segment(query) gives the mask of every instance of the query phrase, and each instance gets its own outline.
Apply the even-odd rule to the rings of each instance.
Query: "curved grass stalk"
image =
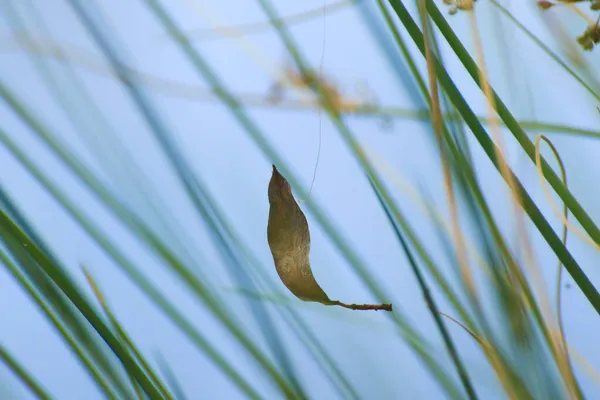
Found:
[[[480,339],[479,335],[474,332],[461,322],[455,318],[443,312],[439,311],[438,312],[439,314],[447,318],[459,326],[464,330],[475,340],[483,347],[483,346],[487,346],[486,342],[481,338]]]
[[[399,45],[402,52],[408,60],[410,65],[412,65],[411,61],[412,57],[407,52],[398,33],[390,19],[386,9],[379,3],[381,11],[382,11],[390,28],[394,34],[394,36]],[[491,222],[490,228],[493,228],[495,225],[487,207],[485,201],[481,195],[475,197],[479,204],[483,207],[484,213],[490,224]],[[419,72],[413,67],[413,74],[418,82],[422,82]],[[501,238],[497,229],[493,229],[495,239],[501,242]],[[472,182],[471,187],[475,193],[480,193],[477,184]],[[499,246],[510,260],[512,257],[508,252],[505,246]],[[421,84],[421,90],[427,99],[427,91],[423,84]],[[484,268],[484,272],[491,272],[488,266],[488,269]],[[509,384],[508,388],[510,388]]]
[[[560,166],[561,176],[565,186],[568,187],[567,182],[566,170],[561,158],[556,148],[549,139],[542,135],[539,135],[535,138],[534,143],[536,150],[536,164],[539,180],[547,200],[550,204],[554,204],[551,196],[547,189],[541,168],[540,157],[540,140],[544,140],[551,149],[557,160]],[[570,362],[569,351],[565,336],[564,325],[562,315],[561,300],[562,264],[559,260],[557,268],[556,299],[556,311],[562,347],[568,362],[570,370],[573,375],[572,367]],[[562,243],[566,246],[567,241],[568,223],[568,209],[566,205],[563,205],[563,212],[559,213],[563,228],[562,235]]]
[[[379,187],[382,186],[377,174],[376,168],[371,168],[369,157],[363,154],[363,149],[357,142],[353,142],[351,134],[346,128],[341,120],[343,115],[376,115],[377,112],[381,113],[384,112],[398,111],[400,114],[404,113],[417,119],[430,120],[431,116],[429,111],[410,110],[396,109],[397,110],[384,109],[380,107],[376,107],[347,104],[348,105],[337,109],[337,104],[324,100],[325,108],[329,111],[330,115],[334,121],[339,123],[338,128],[343,136],[347,132],[349,146],[354,150],[358,160],[364,166],[368,176],[372,183],[375,179],[374,189],[375,193],[379,195]],[[260,137],[260,130],[251,131],[254,126],[251,120],[244,115],[243,107],[250,104],[253,102],[259,106],[269,106],[269,104],[265,102],[265,99],[259,95],[248,95],[255,97],[246,102],[243,98],[241,102],[229,92],[225,86],[221,86],[219,81],[215,79],[211,82],[211,73],[213,73],[207,63],[204,63],[204,69],[201,67],[198,68],[204,75],[211,84],[213,88],[216,88],[213,93],[207,91],[205,99],[211,101],[213,101],[216,97],[224,100],[226,104],[230,107],[232,111],[243,125],[247,127],[249,135],[252,136],[257,144],[266,155],[272,158],[273,153],[271,148],[269,148],[269,143]],[[481,123],[486,123],[487,120],[493,126],[496,122],[493,115],[491,118],[486,118],[473,114],[466,104],[461,103],[459,98],[458,112],[442,113],[440,109],[438,109],[433,117],[439,121],[440,119],[445,118],[449,121],[456,121],[457,123],[461,123],[461,116],[468,114],[464,119],[470,127],[475,127],[474,131],[475,135],[485,133],[481,127]],[[436,374],[439,370],[435,362],[436,360],[427,359],[427,355],[426,352],[431,352],[431,348],[427,348],[423,345],[424,341],[418,341],[421,339],[417,333],[411,330],[410,325],[402,323],[401,319],[405,317],[402,316],[394,316],[396,323],[401,327],[400,331],[402,332],[403,336],[419,355],[421,355],[427,364],[428,367]],[[534,214],[532,219],[540,231],[541,231],[549,227],[549,224],[544,225],[545,219],[539,212],[523,188],[518,181],[513,185],[509,183],[509,185],[515,196],[520,196],[520,202],[530,216]],[[156,238],[144,230],[145,226],[141,227],[137,226],[138,221],[137,220],[133,222],[131,230],[138,235],[142,236],[142,240],[146,241],[151,246],[156,245],[160,247],[157,251],[160,255],[166,259],[167,263],[175,269],[175,264],[182,264],[181,267],[185,268],[180,259],[177,259],[177,253],[174,254],[163,247],[159,246],[155,243]],[[558,274],[561,275],[563,260],[565,259],[569,260],[570,255],[566,247],[566,232],[563,236],[563,239],[560,240],[561,244],[560,246],[555,242],[551,234],[544,232],[542,234],[558,256],[559,264]],[[494,352],[488,357],[493,365],[497,363],[503,364],[503,360],[494,359],[496,356],[495,349],[491,349],[492,345],[493,339],[486,335],[486,333],[480,333],[478,328],[473,328],[471,324],[465,319],[462,321],[467,321],[463,327],[468,330],[470,334],[478,335],[484,338],[489,345],[487,349]],[[321,101],[309,102],[291,102],[287,101],[276,105],[272,105],[273,108],[278,107],[296,107],[304,109],[312,109],[323,106]],[[321,223],[329,235],[330,234],[336,245],[344,252],[345,244],[341,235],[337,234],[330,223],[326,221]],[[433,79],[439,79],[441,85],[448,84],[448,80],[451,86],[453,85],[452,81],[448,79],[446,81],[444,76],[438,77],[439,69],[443,70],[443,66],[440,67],[441,63],[437,64],[437,56],[429,57],[430,64],[433,66],[433,70],[436,75]],[[539,147],[539,140],[537,137],[534,146],[536,162],[536,167],[538,167],[541,179],[544,177],[544,162],[541,158]],[[360,260],[352,253],[350,248],[350,254],[343,254],[358,274],[362,276],[361,265]],[[396,222],[406,230],[410,228],[404,228],[405,221],[401,216],[400,211],[397,207],[387,215],[391,221]],[[491,152],[487,152],[486,146],[482,145],[486,151],[491,160],[495,163],[496,167],[501,166],[504,161],[500,152],[499,155],[495,155]],[[427,259],[428,255],[425,250],[419,251],[419,246],[418,237],[415,242],[407,232],[407,236],[411,239],[412,245],[417,249],[417,253],[425,260]],[[235,239],[232,239],[225,234],[223,239],[217,239],[222,241],[224,246],[227,246],[230,242],[236,244],[233,246],[237,249],[241,248],[239,243],[236,243]],[[315,91],[319,93],[320,98],[325,98],[329,95],[320,87],[320,83],[316,82],[313,88]],[[123,70],[126,73],[117,76],[127,82],[131,77],[135,78],[135,76],[128,74],[129,69],[125,67]],[[450,395],[451,396],[457,396],[457,391],[452,387],[452,383],[448,384],[444,383],[445,387]],[[310,207],[317,211],[310,210],[318,217],[316,219],[323,218],[323,215],[317,206],[309,204]],[[383,196],[379,198],[385,209],[385,205],[389,203],[393,207],[397,206],[388,198]],[[433,306],[434,317],[435,319],[439,315],[452,319],[450,316],[438,311]],[[377,296],[382,296],[386,294],[381,293],[376,286],[374,287],[369,286],[372,292]],[[574,260],[571,261],[571,269],[565,265],[569,272],[573,270],[577,272],[578,266]],[[502,175],[508,182],[515,177],[509,169],[507,174]],[[401,237],[399,239],[408,255],[410,251]],[[166,306],[160,306],[163,311],[168,313],[171,318],[171,310]],[[574,278],[580,287],[582,282],[585,284],[585,274],[582,279],[581,275],[579,281]],[[216,226],[223,223],[223,219],[216,217],[215,222]],[[587,288],[589,293],[585,292],[586,296],[591,292],[590,296],[594,297],[592,285],[591,290],[589,286]],[[435,376],[440,380],[446,379],[446,375],[440,374]],[[564,335],[562,332],[563,346],[566,353],[566,344],[564,341]],[[199,289],[199,287],[193,285],[197,282],[189,282],[194,289]],[[118,249],[115,260],[124,261],[119,258]],[[192,95],[196,95],[203,96],[200,90]],[[1,87],[0,90],[5,95],[5,99],[7,99],[6,92]],[[187,275],[183,274],[184,281],[186,279],[191,280]],[[373,283],[377,282],[371,282],[367,279],[363,277],[367,284]],[[563,184],[567,191],[569,191],[565,181]],[[457,95],[450,90],[450,98],[452,98],[452,94]],[[520,122],[519,122],[522,129],[526,126]],[[539,127],[540,126],[532,121],[532,125]],[[135,79],[131,79],[130,84],[134,84]],[[458,320],[454,320],[455,323],[462,325]],[[501,370],[506,367],[502,366],[496,368]],[[189,197],[194,197],[195,193],[191,193]],[[427,290],[426,284],[423,284],[424,290]],[[150,289],[144,293],[153,293]],[[444,337],[444,331],[442,327],[441,333]],[[289,180],[294,184],[293,177]],[[279,19],[279,25],[284,24]],[[562,257],[557,252],[562,251]],[[291,395],[291,392],[285,392],[287,395]],[[109,248],[111,244],[109,243],[108,247],[104,247],[104,249]],[[155,0],[148,0],[157,4]],[[479,131],[477,131],[477,124],[479,124]],[[508,126],[503,120],[502,124]],[[565,229],[567,229],[567,225],[563,224]],[[244,254],[244,249],[239,251]],[[535,304],[531,307],[535,309],[536,305]],[[204,60],[200,57],[199,57],[202,63]],[[10,98],[6,102],[11,103]],[[594,134],[598,134],[598,132],[590,132]],[[565,215],[565,219],[568,224],[568,220]],[[120,339],[123,340],[123,336],[120,335]],[[107,206],[111,207],[110,201]],[[182,39],[181,43],[186,44]],[[286,378],[285,373],[281,374]],[[456,97],[452,99],[456,102]],[[473,184],[470,180],[468,184]],[[543,190],[547,190],[546,185]],[[567,207],[567,203],[565,201],[565,207]],[[127,209],[123,211],[127,214]],[[486,218],[490,217],[486,213]],[[238,257],[237,253],[233,257]],[[560,276],[558,282],[560,286]],[[142,370],[144,370],[144,366],[142,364]],[[430,265],[429,264],[426,260],[426,265]],[[559,293],[557,297],[561,296],[559,291]],[[154,295],[150,294],[148,295],[152,297]],[[560,308],[560,299],[558,302]],[[502,241],[499,246],[503,245]],[[24,117],[22,113],[20,117]],[[189,180],[193,181],[193,177]],[[200,188],[197,192],[201,192]],[[482,204],[481,208],[485,208]],[[458,318],[462,319],[462,315]],[[485,332],[485,328],[481,330]],[[163,146],[168,148],[168,145]],[[543,324],[541,329],[544,329]],[[483,79],[485,87],[485,80]],[[463,150],[460,148],[459,152]],[[136,272],[133,273],[135,277]],[[209,297],[213,295],[210,293]],[[14,107],[14,104],[10,104]],[[167,148],[167,154],[169,151]],[[116,214],[119,214],[117,210]],[[500,253],[504,251],[503,249]]]
[[[577,362],[582,365],[582,366],[591,378],[598,384],[600,384],[600,374],[594,367],[590,365],[588,361],[583,357],[574,349],[570,347],[569,353],[572,354]],[[447,318],[463,329],[466,332],[482,347],[488,347],[489,345],[484,339],[467,327],[467,326],[457,319],[443,312],[439,312],[439,314]]]
[[[600,230],[569,190],[564,186],[559,178],[548,164],[543,157],[541,159],[542,169],[547,180],[571,211],[572,215],[576,218],[596,243],[600,243]],[[440,12],[431,0],[426,0],[429,13],[448,43],[472,78],[478,86],[482,87],[482,82],[480,78],[480,72],[478,67]],[[494,90],[490,86],[490,91],[496,107],[496,111],[500,117],[532,161],[535,163],[535,150],[533,144],[511,113]]]
[[[596,384],[600,386],[600,372],[593,366],[578,352],[574,348],[570,347],[569,353],[573,356],[574,360],[579,364],[588,375]]]
[[[551,228],[518,180],[514,177],[519,196],[522,205],[542,235],[563,262],[565,266],[569,263],[568,269],[572,276],[580,281],[578,284],[596,310],[600,312],[600,298],[596,290]],[[489,138],[479,122],[443,67],[438,66],[437,72],[441,82],[479,142],[490,159],[498,169],[503,160],[499,160],[494,144]],[[392,6],[422,53],[424,52],[422,35],[404,6],[398,1],[390,0]],[[427,1],[429,12],[438,26],[442,25],[445,21],[435,6],[431,2]],[[470,64],[472,76],[480,85],[478,67],[468,55]],[[444,36],[454,36],[453,48],[462,46],[448,26],[443,27],[451,32],[444,32]],[[504,106],[494,94],[494,100],[498,107]],[[536,318],[544,327],[544,321],[536,311]],[[532,296],[530,301],[535,301]],[[515,175],[511,171],[511,176]]]
[[[500,171],[510,188],[510,192],[515,196],[511,198],[517,226],[518,239],[525,251],[527,260],[526,265],[531,265],[530,270],[534,286],[537,290],[538,296],[541,297],[542,311],[550,312],[550,307],[548,297],[538,263],[535,259],[532,243],[527,234],[522,211],[518,206],[522,199],[518,198],[519,192],[514,190],[516,186],[507,163],[503,161],[500,165]],[[489,116],[492,120],[491,128],[493,141],[498,144],[496,148],[498,160],[504,159],[505,148],[499,127],[498,119],[494,112],[496,105],[488,77],[484,53],[476,16],[476,12],[474,8],[469,14],[473,37],[474,37],[479,69],[479,79],[481,83],[481,88],[486,98]],[[554,329],[549,329],[544,325],[542,329],[549,337],[548,342],[553,355],[570,395],[578,399],[582,399],[583,395],[571,368],[568,356],[556,343]],[[559,330],[558,340],[565,340]]]
[[[560,340],[565,359],[564,363],[566,364],[563,368],[567,369],[575,385],[577,384],[570,359],[568,347],[565,337],[564,326],[562,317],[561,300],[562,264],[559,260],[557,268],[556,299],[556,312],[558,323]],[[536,166],[541,185],[542,185],[547,201],[553,204],[552,199],[546,187],[541,169],[540,158],[540,139],[542,139],[549,145],[559,164],[562,178],[565,187],[568,187],[567,183],[566,170],[556,148],[549,139],[542,135],[538,135],[534,142],[536,149]],[[563,214],[560,214],[563,227],[562,238],[562,243],[566,246],[567,239],[568,225],[564,222],[568,222],[568,209],[566,205],[563,205]]]
[[[502,364],[501,360],[497,358],[494,347],[486,340],[477,333],[473,331],[457,319],[443,312],[439,312],[440,315],[452,321],[468,333],[480,346],[483,352],[487,355],[490,362],[499,376],[501,382],[510,382],[510,377],[502,375],[507,372]],[[520,397],[517,396],[511,388],[505,386],[506,391],[511,394],[510,398],[514,400],[520,400]],[[533,400],[533,398],[529,394],[527,398]]]
[[[448,147],[455,161],[459,167],[457,169],[459,176],[463,176],[465,180],[462,184],[467,184],[471,191],[467,195],[472,196],[476,204],[481,207],[482,212],[495,240],[505,256],[507,260],[512,260],[512,256],[504,243],[501,235],[491,214],[471,166],[471,162],[468,156],[463,153],[463,150],[453,143],[453,139],[446,139]],[[509,390],[514,387],[518,387],[522,388],[522,395],[526,396],[524,382],[520,381],[518,374],[512,373],[511,367],[507,365],[507,360],[500,354],[495,352],[494,354],[488,354],[488,357],[494,366],[502,368],[501,376],[508,376],[514,382],[505,387]],[[494,333],[489,328],[485,315],[479,312],[478,317],[488,336],[493,337]],[[386,54],[391,61],[391,65],[395,65],[398,61],[386,50]],[[422,90],[425,97],[428,98],[427,91]],[[514,260],[509,263],[514,266]]]
[[[569,230],[586,243],[597,250],[600,250],[600,245],[591,239],[591,236],[568,220],[568,209],[561,211],[560,208],[552,198],[543,176],[543,172],[541,166],[541,156],[539,146],[540,140],[544,140],[548,144],[558,160],[560,160],[556,149],[552,143],[543,135],[537,135],[534,140],[536,169],[540,178],[540,183],[547,201],[550,205],[554,213],[560,220],[565,229]],[[559,161],[561,172],[562,178],[565,183],[565,187],[567,187],[566,180],[566,176],[564,172],[564,167],[562,161]],[[567,206],[564,204],[563,208]]]
[[[516,188],[521,194],[522,204],[530,218],[571,275],[596,311],[600,313],[600,295],[572,256],[562,244],[561,240],[553,231],[535,204],[531,199],[520,182],[515,175]],[[457,88],[448,74],[442,67],[438,65],[437,72],[442,85],[461,114],[483,149],[494,165],[498,170],[499,164],[494,145],[464,98]],[[398,0],[389,0],[397,14],[421,52],[423,52],[423,39],[419,29],[404,6]],[[509,119],[510,127],[514,129],[517,122]],[[470,60],[476,71],[477,67],[469,56]],[[497,105],[500,109],[501,103],[496,100]],[[478,79],[478,74],[472,75]],[[439,14],[439,18],[444,18]],[[545,172],[546,177],[549,174]]]

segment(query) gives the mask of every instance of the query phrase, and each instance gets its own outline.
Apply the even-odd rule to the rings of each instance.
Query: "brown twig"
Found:
[[[381,310],[391,312],[392,310],[392,304],[349,304],[343,303],[339,301],[330,301],[332,302],[325,305],[340,306],[348,309],[355,310],[373,310],[377,311]]]

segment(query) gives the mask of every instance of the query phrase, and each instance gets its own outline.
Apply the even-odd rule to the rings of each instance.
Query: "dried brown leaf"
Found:
[[[272,174],[268,189],[268,197],[270,205],[267,233],[269,245],[277,272],[282,282],[295,296],[304,301],[317,302],[327,305],[335,305],[354,310],[392,310],[392,304],[347,304],[330,299],[317,282],[313,275],[309,261],[310,245],[310,234],[307,219],[294,198],[290,185],[273,164]]]

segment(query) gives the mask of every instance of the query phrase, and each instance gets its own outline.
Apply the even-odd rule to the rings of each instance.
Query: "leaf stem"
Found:
[[[326,303],[325,305],[332,306],[338,306],[349,309],[354,310],[372,310],[379,311],[381,310],[391,312],[392,310],[392,304],[349,304],[343,303],[339,301],[331,301],[330,303]]]

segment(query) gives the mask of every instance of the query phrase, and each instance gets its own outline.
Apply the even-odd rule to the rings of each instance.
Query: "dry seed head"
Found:
[[[542,1],[538,1],[537,4],[543,11],[547,10],[556,5],[556,4],[549,1],[540,0]]]
[[[449,14],[452,15],[456,14],[458,10],[465,11],[469,11],[473,10],[474,6],[474,2],[477,0],[443,0],[444,4],[453,6],[449,9]]]
[[[591,25],[586,29],[582,35],[577,38],[578,43],[581,45],[584,50],[589,51],[593,49],[594,45],[600,43],[600,26],[597,22],[596,24]]]

